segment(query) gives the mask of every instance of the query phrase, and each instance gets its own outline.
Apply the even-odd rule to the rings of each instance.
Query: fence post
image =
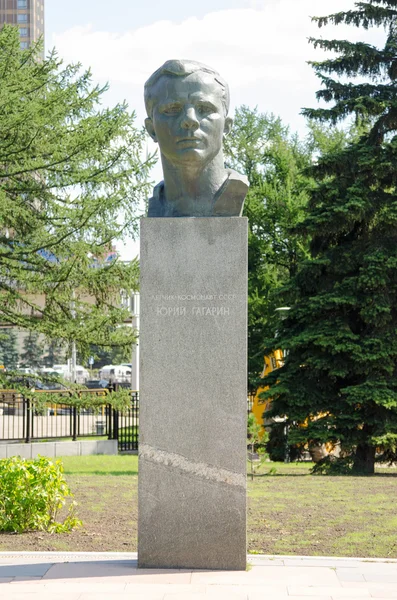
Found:
[[[114,409],[113,412],[113,439],[118,440],[119,438],[119,414],[118,410]]]
[[[109,440],[113,439],[112,436],[112,408],[110,404],[108,404],[106,410],[106,425],[108,434],[108,438]]]
[[[25,423],[26,427],[25,432],[25,443],[29,443],[30,441],[30,431],[31,413],[31,409],[30,400],[25,398],[23,398],[24,402],[24,405],[26,413],[26,418]]]
[[[134,451],[139,449],[139,392],[135,391],[133,395],[133,403],[132,401],[133,409],[133,418],[134,430],[133,447]]]
[[[77,440],[77,407],[75,406],[73,406],[72,413],[73,414],[72,421],[72,425],[73,429],[72,434],[72,440],[75,441]]]

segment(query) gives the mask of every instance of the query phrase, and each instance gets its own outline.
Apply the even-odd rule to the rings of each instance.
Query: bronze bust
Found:
[[[187,60],[170,60],[151,75],[145,86],[145,103],[148,117],[145,121],[146,129],[153,140],[159,144],[164,178],[154,189],[153,197],[149,199],[148,217],[237,217],[241,215],[249,183],[246,177],[230,169],[225,169],[222,145],[223,138],[231,129],[233,121],[228,115],[229,103],[229,89],[227,84],[216,71],[200,63]]]

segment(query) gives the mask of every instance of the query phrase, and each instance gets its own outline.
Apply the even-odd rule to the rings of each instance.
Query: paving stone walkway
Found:
[[[244,600],[276,600],[280,599],[301,600],[362,600],[370,598],[384,599],[397,598],[397,560],[368,559],[252,556],[248,557],[249,568],[244,572],[137,569],[137,554],[117,553],[45,553],[0,553],[0,600]]]

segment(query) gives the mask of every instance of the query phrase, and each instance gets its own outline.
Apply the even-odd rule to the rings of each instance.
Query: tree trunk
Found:
[[[354,461],[353,470],[358,473],[370,474],[374,474],[375,470],[375,447],[364,444],[356,446],[357,448]]]

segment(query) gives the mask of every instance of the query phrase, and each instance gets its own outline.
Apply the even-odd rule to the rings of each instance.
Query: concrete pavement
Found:
[[[137,568],[137,555],[129,553],[12,553],[2,552],[0,556],[0,600],[215,600],[324,600],[362,600],[370,598],[384,599],[397,598],[397,560],[311,557],[264,556],[256,555],[248,557],[248,570],[239,572],[172,570],[145,570]]]

